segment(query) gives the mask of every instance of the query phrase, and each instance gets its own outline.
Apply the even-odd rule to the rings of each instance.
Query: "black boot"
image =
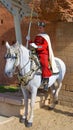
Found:
[[[49,78],[44,78],[43,80],[44,90],[48,91],[48,86]]]

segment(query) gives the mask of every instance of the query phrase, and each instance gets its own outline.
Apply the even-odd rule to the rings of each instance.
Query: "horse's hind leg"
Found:
[[[51,106],[50,105],[49,109],[54,109],[56,105],[57,103],[58,105],[58,96],[62,86],[62,82],[57,82],[51,87],[51,91],[53,96],[53,100]]]
[[[52,95],[52,101],[49,107],[50,111],[51,110],[55,108],[55,99],[56,89],[55,85],[51,86],[50,88]]]
[[[58,102],[58,96],[62,86],[62,82],[60,82],[59,84],[58,82],[58,87],[54,96],[55,103],[57,100]]]

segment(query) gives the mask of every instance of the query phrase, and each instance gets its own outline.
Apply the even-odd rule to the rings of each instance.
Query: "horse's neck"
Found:
[[[20,51],[20,68],[23,74],[24,74],[30,71],[30,65],[29,54],[29,50],[25,47],[22,45],[21,44]]]

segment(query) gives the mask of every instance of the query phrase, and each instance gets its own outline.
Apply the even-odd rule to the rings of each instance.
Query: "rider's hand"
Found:
[[[36,49],[39,47],[34,43],[31,43],[30,46]]]

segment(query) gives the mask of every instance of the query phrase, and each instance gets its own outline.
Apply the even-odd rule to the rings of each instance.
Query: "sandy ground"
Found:
[[[19,118],[17,117],[13,117],[13,119],[5,123],[1,124],[0,125],[0,130],[28,130],[26,129],[35,130],[73,130],[73,109],[71,108],[66,107],[57,105],[55,109],[53,110],[55,111],[51,110],[53,111],[48,110],[48,107],[47,106],[43,108],[35,110],[34,112],[35,116],[34,117],[34,121],[33,126],[29,128],[25,127],[25,125],[19,122]]]

